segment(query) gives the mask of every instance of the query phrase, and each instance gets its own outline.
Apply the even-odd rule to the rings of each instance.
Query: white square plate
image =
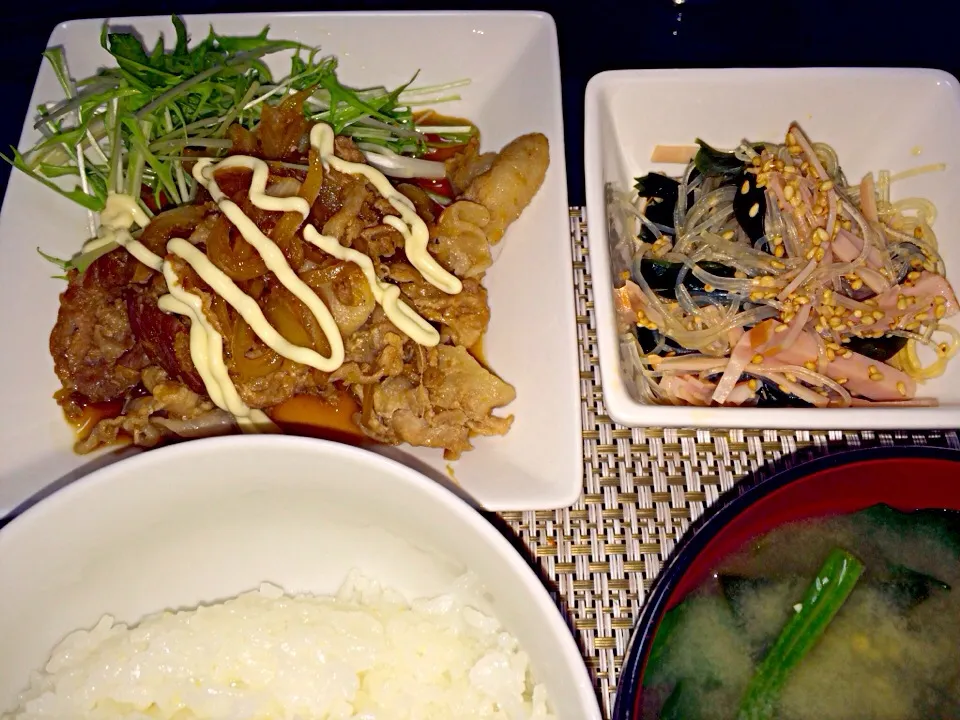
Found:
[[[400,85],[420,69],[419,85],[469,78],[472,84],[461,89],[462,101],[441,106],[450,114],[469,117],[480,127],[485,149],[497,149],[517,135],[538,130],[549,138],[551,161],[544,185],[522,216],[508,231],[501,255],[486,276],[492,318],[483,348],[492,367],[517,389],[517,400],[507,409],[517,419],[506,437],[483,438],[452,467],[457,481],[480,504],[491,510],[553,508],[574,503],[581,488],[582,467],[575,329],[557,38],[553,19],[544,13],[237,14],[184,17],[194,41],[204,36],[211,24],[222,34],[256,34],[269,24],[271,37],[297,40],[340,58],[340,79],[353,86]],[[86,238],[85,212],[21,174],[12,173],[0,219],[0,333],[5,348],[0,386],[6,409],[0,416],[0,515],[90,459],[72,454],[73,435],[51,395],[59,387],[48,351],[48,337],[55,321],[62,282],[49,279],[52,268],[35,253],[38,245],[51,254],[69,257]],[[98,45],[102,19],[65,22],[54,29],[49,45],[64,45],[72,75],[83,78],[113,59]],[[111,26],[134,26],[151,46],[161,32],[170,44],[173,30],[168,16],[113,20]],[[389,452],[415,464],[422,462],[445,477],[447,464],[438,451],[402,447]],[[52,70],[43,64],[30,107],[63,97]],[[20,141],[23,148],[36,141],[31,112]],[[271,68],[285,75],[290,66],[284,55]]]
[[[867,172],[885,169],[895,172],[930,163],[946,162],[947,171],[922,175],[895,184],[894,199],[908,195],[930,198],[939,209],[935,226],[948,276],[956,288],[960,282],[960,90],[956,79],[940,71],[905,69],[778,69],[625,70],[600,73],[592,78],[586,90],[585,164],[591,270],[594,282],[599,356],[604,398],[610,417],[628,426],[760,428],[874,428],[878,429],[960,427],[960,359],[954,359],[944,376],[920,385],[918,395],[938,398],[939,408],[756,408],[663,406],[643,403],[633,397],[622,375],[612,296],[612,271],[604,188],[607,182],[628,190],[636,178],[650,171],[675,172],[677,166],[651,164],[651,152],[656,144],[691,144],[698,137],[717,147],[735,146],[741,139],[774,140],[782,137],[791,121],[798,121],[812,139],[832,144],[848,177],[857,179]]]

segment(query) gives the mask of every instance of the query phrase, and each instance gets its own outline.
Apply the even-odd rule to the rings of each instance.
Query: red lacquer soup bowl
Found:
[[[906,511],[929,508],[960,509],[960,449],[911,446],[848,450],[810,459],[789,461],[790,465],[748,477],[723,496],[691,526],[665,564],[650,593],[630,643],[620,679],[612,720],[636,720],[640,715],[643,674],[648,655],[663,615],[706,579],[723,558],[741,548],[746,542],[788,522],[854,512],[882,503]]]

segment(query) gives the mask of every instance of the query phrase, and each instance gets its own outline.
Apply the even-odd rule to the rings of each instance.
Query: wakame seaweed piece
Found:
[[[741,623],[744,619],[744,601],[747,594],[754,593],[762,589],[771,587],[777,582],[770,578],[755,578],[736,575],[725,575],[718,575],[718,582],[722,594],[730,607],[735,619]]]
[[[682,679],[677,682],[661,708],[659,715],[659,720],[697,720],[700,716],[700,709],[696,693],[690,689],[690,680]]]
[[[860,337],[854,336],[844,341],[844,345],[852,351],[866,356],[874,360],[885,361],[897,354],[906,344],[908,338],[899,336],[886,335],[877,338],[871,337]]]
[[[735,175],[741,171],[745,165],[744,161],[737,158],[733,152],[726,152],[715,149],[707,143],[698,138],[695,143],[700,147],[694,159],[695,168],[704,176],[717,175]]]
[[[734,183],[737,189],[732,203],[735,217],[740,226],[744,230],[751,241],[757,241],[765,235],[764,220],[766,213],[766,195],[764,189],[756,186],[757,176],[744,166],[737,175]]]
[[[854,516],[901,537],[927,537],[939,542],[960,560],[960,511],[956,510],[931,508],[905,512],[884,504],[877,504],[859,512]]]
[[[765,378],[756,378],[759,384],[756,392],[757,398],[756,407],[813,407],[810,403],[799,397],[782,389],[775,383]]]
[[[665,659],[671,648],[671,643],[675,636],[674,632],[679,626],[688,607],[687,603],[681,603],[664,614],[656,630],[656,634],[647,659],[642,680],[643,686],[648,687],[658,684],[661,680],[661,670]]]
[[[830,553],[806,591],[796,611],[787,622],[770,651],[763,659],[750,682],[741,701],[737,720],[769,720],[775,717],[780,693],[790,674],[819,640],[856,585],[864,568],[862,562],[846,550],[835,548]]]
[[[945,591],[949,592],[952,588],[949,584],[933,576],[902,565],[891,565],[889,569],[889,577],[877,583],[877,585],[886,598],[901,612],[905,613],[929,599],[936,592]]]
[[[635,179],[634,186],[640,196],[650,199],[654,198],[663,200],[676,202],[678,198],[679,188],[679,182],[675,179],[659,173],[651,173]]]
[[[674,211],[678,200],[679,184],[677,180],[658,173],[650,173],[642,177],[636,178],[635,185],[639,195],[647,199],[647,203],[644,209],[644,216],[651,222],[670,228],[674,227]],[[657,238],[647,225],[642,225],[640,231],[639,238],[645,242],[654,242]]]
[[[737,175],[747,165],[744,161],[737,158],[734,152],[720,151],[698,138],[696,142],[700,147],[694,159],[695,168],[705,176],[717,175],[731,177]],[[765,146],[761,143],[751,145],[755,151],[760,152]]]
[[[647,258],[641,258],[639,272],[654,292],[667,299],[675,299],[675,293],[678,275],[684,266],[682,263],[673,263],[665,261]],[[716,293],[720,296],[726,296],[726,291],[706,290],[704,283],[692,273],[688,271],[682,283],[691,293],[711,294]],[[733,277],[736,272],[735,268],[711,261],[702,261],[696,265],[707,272],[720,277],[729,278]],[[639,270],[634,262],[634,273]]]

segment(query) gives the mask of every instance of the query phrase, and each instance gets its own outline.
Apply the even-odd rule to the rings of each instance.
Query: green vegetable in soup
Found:
[[[660,713],[660,720],[697,720],[701,715],[696,694],[685,680],[681,680],[674,687],[663,706]]]
[[[902,612],[907,612],[925,601],[937,592],[950,591],[951,587],[948,583],[928,574],[900,565],[892,565],[889,577],[877,583],[884,594],[897,609]]]
[[[878,504],[867,509],[858,514],[860,518],[873,525],[887,530],[902,537],[925,538],[933,539],[952,551],[960,560],[960,511],[940,509],[924,509],[911,512],[904,512],[884,504]]]
[[[759,666],[742,699],[737,720],[767,720],[774,717],[779,695],[790,673],[815,645],[851,593],[863,571],[863,565],[858,558],[843,549],[833,549],[809,587],[795,614],[786,624],[773,647]]]
[[[668,653],[672,642],[676,635],[674,631],[680,624],[686,610],[690,606],[686,603],[682,603],[665,613],[657,629],[653,644],[649,654],[644,672],[644,684],[649,686],[657,683],[659,678],[664,660]]]

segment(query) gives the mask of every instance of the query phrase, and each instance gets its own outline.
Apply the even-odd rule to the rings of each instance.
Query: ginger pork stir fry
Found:
[[[891,200],[891,185],[897,180],[943,167],[928,166],[896,175],[867,173],[858,184],[848,182],[832,147],[810,141],[795,123],[782,144],[744,142],[733,152],[721,152],[698,140],[699,148],[658,148],[660,160],[689,162],[679,179],[653,173],[637,179],[635,193],[628,195],[607,189],[616,257],[623,271],[615,295],[624,365],[642,400],[670,404],[840,407],[883,404],[935,404],[935,400],[917,397],[918,382],[941,375],[958,348],[960,333],[948,322],[960,309],[946,276],[932,227],[937,212],[930,201],[914,198]]]
[[[148,447],[165,440],[227,433],[288,431],[442,449],[449,460],[470,449],[472,436],[506,434],[513,416],[496,413],[514,400],[516,390],[484,364],[481,344],[491,316],[483,277],[493,261],[492,250],[538,191],[549,165],[548,140],[538,132],[517,137],[498,152],[480,153],[480,132],[471,122],[422,108],[460,99],[454,90],[470,80],[420,86],[351,88],[339,82],[336,59],[294,40],[219,35],[213,29],[192,47],[185,23],[173,16],[175,43],[147,48],[139,36],[104,26],[100,44],[118,63],[82,80],[73,80],[62,48],[44,52],[65,93],[62,100],[42,106],[36,122],[43,138],[30,149],[3,159],[88,211],[90,239],[67,260],[40,253],[63,268],[67,282],[49,348],[63,389],[55,397],[80,432],[76,450],[82,453],[123,439]],[[287,52],[291,72],[275,78],[263,58]],[[74,190],[62,182],[72,175],[78,180]]]
[[[360,406],[354,422],[374,441],[443,448],[452,459],[471,447],[471,436],[506,434],[513,418],[494,413],[514,400],[515,388],[482,365],[471,351],[479,345],[491,317],[482,278],[491,264],[491,249],[536,193],[548,167],[547,139],[538,133],[519,137],[495,154],[480,154],[478,135],[446,159],[450,200],[445,208],[417,182],[389,181],[370,167],[354,141],[321,124],[310,126],[295,96],[273,109],[267,109],[255,133],[236,125],[229,132],[233,144],[226,161],[185,163],[202,186],[194,202],[161,211],[137,234],[81,272],[72,269],[49,345],[64,390],[57,396],[69,416],[79,417],[91,403],[108,409],[77,447],[82,453],[129,435],[139,445],[154,445],[169,435],[189,437],[235,431],[238,423],[253,432],[274,430],[270,412],[296,396],[309,395],[334,403],[345,392]],[[198,357],[197,342],[215,351],[222,338],[222,371]],[[420,223],[425,252],[415,253]]]

